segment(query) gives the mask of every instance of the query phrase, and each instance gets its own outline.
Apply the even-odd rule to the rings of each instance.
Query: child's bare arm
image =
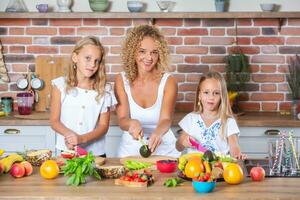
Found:
[[[230,146],[230,152],[231,156],[232,156],[238,159],[246,159],[247,157],[246,155],[241,153],[240,147],[238,143],[238,139],[237,134],[234,134],[228,137],[229,148]]]

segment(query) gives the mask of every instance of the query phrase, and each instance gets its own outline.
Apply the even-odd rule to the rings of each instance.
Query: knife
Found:
[[[195,140],[191,138],[189,138],[189,140],[192,146],[194,147],[199,151],[204,153],[204,152],[208,150]]]

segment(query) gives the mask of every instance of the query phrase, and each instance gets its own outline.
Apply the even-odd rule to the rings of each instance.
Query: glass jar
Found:
[[[13,98],[11,97],[1,97],[1,101],[2,107],[3,112],[7,115],[11,113],[12,112]]]

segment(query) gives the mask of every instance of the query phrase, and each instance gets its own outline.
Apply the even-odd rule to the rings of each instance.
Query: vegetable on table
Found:
[[[181,185],[183,185],[181,184],[185,181],[183,179],[177,178],[169,178],[171,179],[167,179],[164,183],[164,186],[169,187],[175,187]]]
[[[77,186],[86,182],[85,178],[88,176],[93,176],[98,179],[102,179],[94,167],[94,164],[95,158],[91,152],[90,152],[86,155],[88,156],[74,158],[66,161],[66,165],[62,167],[64,175],[65,176],[70,176],[67,180],[66,184],[69,185]]]

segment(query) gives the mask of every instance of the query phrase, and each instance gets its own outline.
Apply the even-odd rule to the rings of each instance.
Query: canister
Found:
[[[3,109],[3,111],[6,115],[12,112],[12,107],[13,99],[12,97],[8,97],[4,96],[5,97],[1,97],[2,111]]]

